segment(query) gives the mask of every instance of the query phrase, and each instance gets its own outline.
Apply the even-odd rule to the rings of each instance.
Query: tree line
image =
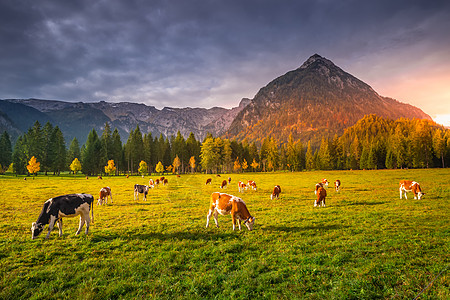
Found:
[[[351,127],[347,128],[341,136],[336,135],[331,139],[323,137],[319,147],[312,146],[310,141],[304,144],[290,135],[287,142],[280,142],[273,137],[267,137],[259,144],[214,137],[210,134],[200,143],[191,132],[187,140],[178,132],[176,136],[164,137],[153,137],[152,133],[142,134],[138,126],[130,132],[127,141],[123,143],[117,129],[112,130],[107,122],[100,137],[94,128],[90,131],[85,144],[81,145],[75,137],[68,147],[58,126],[47,123],[43,126],[37,122],[12,145],[6,130],[0,137],[0,170],[4,172],[9,169],[17,174],[27,174],[32,168],[27,169],[32,157],[34,164],[39,163],[39,172],[58,174],[63,171],[80,171],[86,175],[109,174],[140,174],[158,172],[186,173],[190,172],[223,173],[238,172],[287,170],[291,171],[312,170],[374,169],[447,167],[450,162],[450,131],[429,120],[418,120],[400,119],[395,121],[371,115],[367,115]]]

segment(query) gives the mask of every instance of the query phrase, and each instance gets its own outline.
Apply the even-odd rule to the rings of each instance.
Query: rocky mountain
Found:
[[[249,103],[250,99],[243,99],[238,107],[230,109],[215,107],[210,109],[200,108],[174,108],[166,107],[160,110],[152,106],[141,104],[124,102],[120,103],[99,102],[93,103],[54,101],[56,100],[26,99],[6,99],[0,101],[0,131],[7,130],[14,136],[18,136],[21,132],[25,132],[37,120],[43,125],[48,121],[59,126],[65,135],[66,141],[70,141],[75,137],[83,144],[90,130],[94,127],[100,135],[106,121],[110,124],[113,129],[117,127],[124,143],[128,137],[130,131],[135,129],[138,124],[143,133],[152,132],[153,137],[158,137],[161,133],[165,136],[176,135],[178,131],[187,138],[190,132],[194,133],[197,139],[203,139],[209,131],[216,137],[224,134],[237,114]]]
[[[245,108],[235,118],[226,134],[227,137],[235,137],[239,140],[247,139],[254,141],[259,141],[268,136],[272,136],[281,141],[286,141],[290,134],[306,143],[309,139],[317,145],[323,135],[331,137],[336,133],[341,135],[345,128],[352,126],[365,115],[372,114],[392,119],[409,118],[432,119],[419,108],[392,99],[380,96],[370,86],[346,72],[327,59],[316,54],[312,56],[297,69],[289,72],[275,79],[260,90]]]
[[[210,109],[200,108],[174,108],[166,107],[161,110],[142,104],[124,102],[120,103],[98,102],[94,103],[72,102],[32,99],[12,99],[0,100],[0,132],[7,129],[14,137],[28,129],[37,119],[43,125],[48,121],[59,126],[65,135],[66,141],[70,142],[75,136],[83,144],[90,130],[94,127],[100,135],[105,122],[109,122],[112,128],[117,128],[124,143],[129,136],[129,132],[139,125],[142,133],[152,132],[153,137],[176,135],[179,130],[185,138],[193,131],[196,138],[202,140],[208,132],[218,136],[258,142],[268,136],[274,136],[279,142],[287,141],[290,134],[304,142],[310,140],[317,145],[323,135],[331,137],[335,134],[342,134],[345,128],[352,126],[365,115],[373,114],[390,119],[407,118],[432,119],[419,108],[380,95],[367,84],[341,69],[328,59],[315,54],[298,68],[275,79],[259,90],[253,99],[243,98],[238,107],[230,109],[215,107]]]

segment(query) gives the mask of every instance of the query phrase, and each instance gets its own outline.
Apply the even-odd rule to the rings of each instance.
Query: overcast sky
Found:
[[[13,98],[33,98],[89,102],[106,101],[113,102],[126,101],[143,103],[158,107],[235,107],[243,97],[253,98],[259,89],[275,78],[297,68],[312,55],[316,53],[329,59],[343,69],[370,85],[380,94],[417,106],[435,118],[445,120],[450,127],[450,0],[405,1],[391,0],[364,1],[358,0],[265,1],[227,0],[208,1],[170,0],[44,1],[0,0],[0,99]]]

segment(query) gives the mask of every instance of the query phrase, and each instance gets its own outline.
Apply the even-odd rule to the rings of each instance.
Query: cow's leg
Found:
[[[325,198],[322,200],[322,206],[325,207],[326,207]]]
[[[232,213],[232,219],[233,229],[234,232],[236,224],[236,219],[234,215]]]
[[[89,232],[90,222],[89,212],[87,212],[84,218],[85,220],[86,227],[85,232],[86,236]]]
[[[215,210],[213,214],[216,227],[219,228],[218,221],[218,212]]]
[[[111,192],[109,196],[110,197],[111,203],[113,203],[112,194]]]
[[[207,218],[206,227],[207,229],[209,225],[210,218],[213,213],[212,209],[210,208],[207,214]]]
[[[314,202],[314,207],[317,207],[318,204],[316,199]]]
[[[62,226],[62,218],[59,218],[57,222],[57,224],[59,231],[59,236],[61,237],[63,235]]]
[[[85,220],[84,215],[80,215],[80,220],[79,227],[76,233],[77,236],[79,233],[80,233],[83,226],[85,222]]]
[[[237,219],[238,225],[239,230],[241,230],[241,220],[239,219]]]
[[[400,186],[399,190],[400,194],[400,199],[402,199],[402,189]]]
[[[49,226],[49,230],[47,236],[46,234],[46,239],[48,239],[53,228],[56,220],[56,217],[52,215],[51,217],[50,215]]]

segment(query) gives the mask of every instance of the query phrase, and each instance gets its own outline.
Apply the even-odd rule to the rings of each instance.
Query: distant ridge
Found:
[[[166,107],[161,110],[142,104],[126,102],[112,103],[103,101],[90,103],[35,99],[10,99],[0,100],[0,131],[7,130],[14,137],[27,130],[37,119],[43,125],[48,121],[60,127],[68,143],[75,137],[83,144],[90,130],[94,128],[100,133],[103,129],[105,122],[109,122],[111,127],[118,129],[124,143],[128,137],[129,132],[139,125],[142,133],[152,132],[153,137],[177,135],[178,130],[186,138],[192,131],[198,139],[203,140],[207,133],[232,139],[260,142],[266,137],[271,136],[281,142],[287,141],[290,134],[296,139],[306,142],[310,140],[316,145],[323,136],[331,137],[335,134],[342,134],[345,128],[352,126],[366,115],[372,114],[391,119],[405,118],[432,119],[419,108],[380,95],[367,84],[341,69],[331,61],[315,53],[298,68],[275,79],[259,90],[253,99],[242,98],[238,107],[228,109],[217,107],[208,109],[202,108],[174,108]]]

